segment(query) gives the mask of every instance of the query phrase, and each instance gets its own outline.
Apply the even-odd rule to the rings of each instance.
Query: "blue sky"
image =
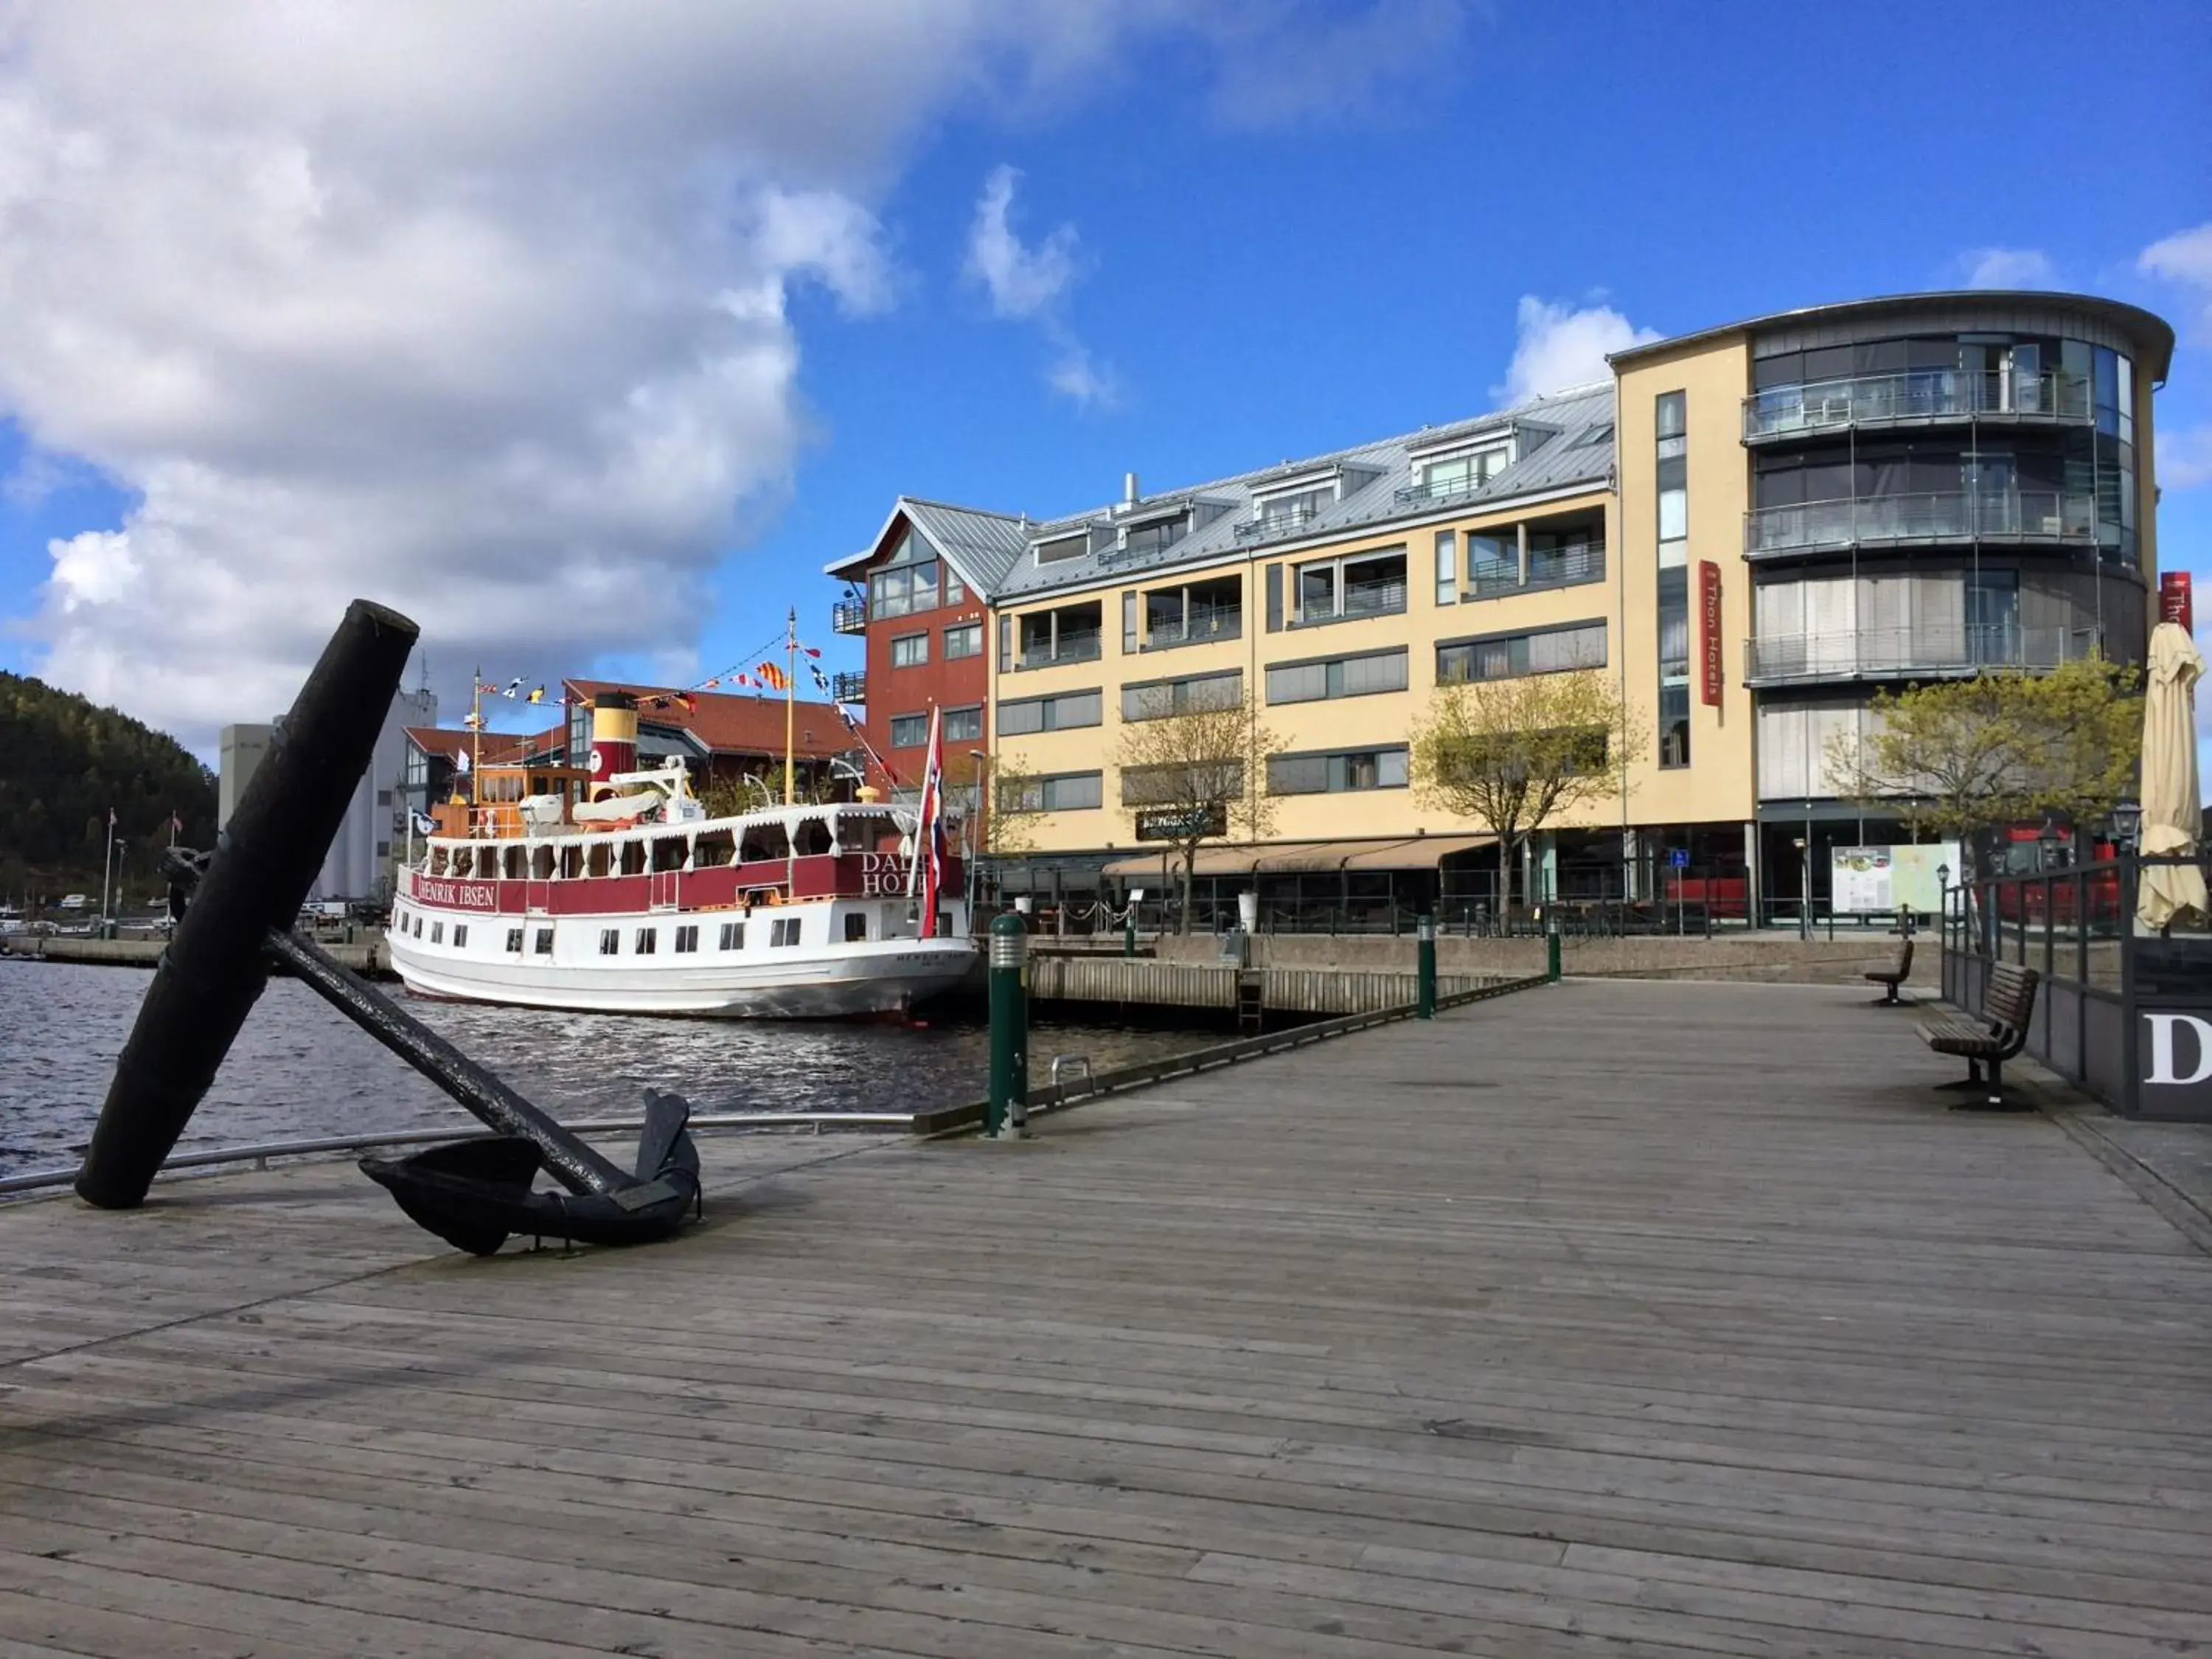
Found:
[[[787,605],[835,659],[822,562],[865,544],[901,491],[1045,515],[1110,499],[1128,468],[1158,489],[1480,411],[1506,383],[1526,300],[1672,334],[1805,303],[1966,283],[1995,249],[2029,283],[2111,295],[2164,314],[2184,338],[2156,411],[2161,432],[2194,444],[2194,474],[2212,473],[2212,268],[2144,266],[2144,250],[2212,222],[2212,9],[2200,5],[1540,7],[1419,8],[1429,33],[1407,61],[1363,25],[1345,6],[1299,7],[1246,36],[1139,35],[1060,83],[931,102],[861,171],[880,264],[872,278],[787,281],[794,447],[787,479],[742,489],[702,570],[704,598],[658,633],[595,648],[588,629],[553,658],[526,635],[489,674],[713,672],[774,631]],[[53,442],[33,457],[14,422],[0,429],[0,665],[36,672],[52,649],[52,540],[124,526],[136,499]],[[978,204],[994,170],[1007,166],[1028,291],[994,290],[969,269]],[[2185,487],[2177,465],[2159,513],[2163,562],[2212,574],[2212,477]],[[1054,387],[1073,358],[1088,366],[1089,396]],[[175,721],[199,742],[216,700]],[[481,620],[464,651],[500,650]]]

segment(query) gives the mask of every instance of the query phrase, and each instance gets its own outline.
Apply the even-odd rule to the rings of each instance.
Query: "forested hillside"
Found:
[[[101,880],[108,810],[116,813],[119,861],[128,872],[128,890],[136,901],[159,887],[158,863],[173,811],[181,819],[180,842],[204,848],[213,846],[216,799],[216,776],[174,739],[116,711],[29,678],[0,672],[0,896],[13,901],[76,890],[96,895]]]

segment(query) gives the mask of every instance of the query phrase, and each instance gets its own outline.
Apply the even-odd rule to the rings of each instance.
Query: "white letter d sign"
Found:
[[[2142,1017],[2151,1027],[2151,1066],[2145,1081],[2153,1085],[2191,1085],[2212,1079],[2212,1023],[2189,1014],[2145,1012]],[[2175,1026],[2184,1024],[2192,1028],[2197,1051],[2194,1069],[2186,1076],[2177,1074],[2175,1067]]]

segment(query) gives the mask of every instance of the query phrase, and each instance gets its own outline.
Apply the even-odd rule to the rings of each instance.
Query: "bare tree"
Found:
[[[1138,839],[1166,842],[1179,855],[1182,870],[1182,933],[1191,931],[1195,859],[1206,842],[1227,839],[1233,832],[1254,841],[1272,827],[1274,805],[1264,788],[1265,758],[1276,744],[1249,695],[1204,694],[1177,707],[1168,687],[1151,691],[1124,726],[1115,757],[1120,770],[1122,809],[1132,817]]]
[[[1438,686],[1411,737],[1411,773],[1421,800],[1482,825],[1498,838],[1500,908],[1511,902],[1511,862],[1528,837],[1555,817],[1586,803],[1622,796],[1627,788],[1627,762],[1640,741],[1632,714],[1612,684],[1599,672],[1566,672]]]

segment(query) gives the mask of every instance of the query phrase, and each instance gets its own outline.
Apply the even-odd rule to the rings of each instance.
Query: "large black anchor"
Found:
[[[368,757],[418,630],[410,619],[366,601],[356,601],[319,660],[211,854],[177,850],[168,857],[172,908],[182,915],[125,1048],[76,1185],[80,1196],[104,1208],[140,1204],[278,963],[497,1133],[400,1158],[364,1158],[360,1164],[419,1224],[461,1249],[487,1255],[519,1234],[607,1245],[647,1242],[670,1236],[701,1210],[700,1164],[683,1097],[649,1091],[635,1170],[627,1173],[291,927]],[[534,1190],[541,1170],[566,1191]]]

